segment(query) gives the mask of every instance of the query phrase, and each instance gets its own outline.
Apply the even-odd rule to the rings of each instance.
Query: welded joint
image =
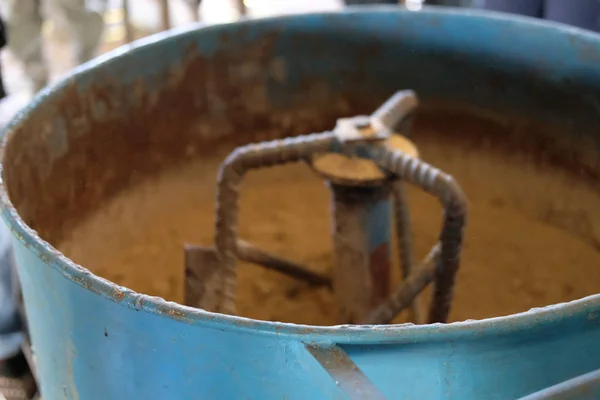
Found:
[[[370,117],[370,124],[375,131],[385,132],[389,135],[399,131],[400,124],[404,123],[406,119],[414,114],[419,105],[419,101],[415,92],[411,90],[403,90],[397,92],[375,111]]]
[[[336,121],[336,125],[333,131],[337,138],[342,144],[347,143],[358,143],[369,144],[383,141],[387,139],[398,131],[402,124],[406,123],[407,119],[411,119],[419,105],[418,99],[414,91],[410,90],[404,90],[397,92],[375,111],[369,116],[358,116],[346,118],[341,118]]]

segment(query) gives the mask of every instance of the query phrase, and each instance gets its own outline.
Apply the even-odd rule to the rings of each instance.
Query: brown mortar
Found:
[[[413,137],[424,159],[454,175],[468,195],[471,205],[462,267],[459,275],[452,320],[489,317],[523,311],[533,307],[571,300],[598,292],[600,288],[600,213],[598,209],[598,191],[592,185],[594,177],[566,169],[566,163],[549,163],[537,153],[515,150],[511,142],[514,126],[504,126],[486,119],[437,112],[435,117],[423,112],[415,126]],[[213,238],[214,186],[218,164],[230,149],[229,144],[213,148],[211,156],[199,152],[189,161],[167,169],[160,174],[140,181],[79,221],[65,221],[70,230],[61,234],[57,247],[75,261],[116,282],[140,291],[178,301],[182,301],[183,247],[184,242],[211,245]],[[242,188],[240,236],[270,251],[301,261],[318,271],[329,273],[332,265],[329,214],[329,192],[312,171],[303,164],[251,173]],[[238,311],[243,315],[256,318],[328,325],[334,321],[333,298],[327,289],[313,289],[271,271],[239,263]],[[423,257],[435,241],[441,225],[441,208],[433,198],[413,189],[409,195],[418,257]]]

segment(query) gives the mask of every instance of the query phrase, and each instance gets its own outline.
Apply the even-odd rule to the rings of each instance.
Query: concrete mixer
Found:
[[[498,14],[425,8],[417,12],[382,6],[177,29],[141,40],[88,63],[46,90],[3,131],[2,180],[3,217],[11,230],[41,393],[47,399],[518,399],[593,399],[600,397],[600,296],[600,276],[599,148],[600,37],[575,28]]]

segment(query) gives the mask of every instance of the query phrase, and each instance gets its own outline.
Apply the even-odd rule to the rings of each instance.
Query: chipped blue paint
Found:
[[[392,229],[391,222],[393,220],[392,205],[391,201],[387,199],[370,204],[366,212],[366,232],[368,233],[369,249],[372,253],[374,251],[383,245],[391,246],[390,241]]]
[[[600,367],[600,295],[510,316],[477,321],[419,326],[406,325],[317,327],[259,321],[210,313],[139,294],[97,277],[60,254],[22,222],[2,186],[2,216],[11,228],[44,397],[93,400],[150,398],[265,399],[311,399],[352,398],[340,390],[302,345],[306,342],[327,347],[337,344],[388,399],[515,399]],[[379,7],[348,12],[300,15],[207,27],[192,27],[157,35],[113,52],[77,69],[71,76],[40,93],[33,102],[11,122],[4,132],[17,132],[31,120],[51,115],[53,101],[73,83],[83,98],[90,85],[106,82],[122,85],[145,81],[150,91],[164,87],[164,72],[184,63],[187,57],[233,53],[258,40],[270,41],[273,60],[286,60],[285,79],[273,77],[268,83],[270,104],[274,107],[291,104],[294,91],[308,78],[321,77],[330,84],[331,93],[353,89],[384,98],[398,89],[413,88],[423,100],[447,99],[513,113],[522,111],[572,130],[574,141],[578,135],[600,143],[600,122],[596,115],[600,85],[600,37],[577,29],[521,18],[466,11],[426,9],[416,14],[395,8]],[[137,102],[134,92],[129,99],[109,99],[112,112],[128,113]],[[569,100],[556,105],[552,96],[559,91]],[[102,107],[89,119],[102,118]],[[376,46],[377,52],[364,52]]]

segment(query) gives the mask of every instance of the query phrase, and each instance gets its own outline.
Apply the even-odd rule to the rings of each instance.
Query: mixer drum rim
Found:
[[[0,203],[2,207],[2,216],[15,237],[27,248],[47,264],[81,287],[125,307],[158,315],[188,324],[260,335],[276,335],[280,337],[310,336],[311,341],[318,341],[319,337],[325,342],[361,344],[375,344],[413,342],[417,339],[421,342],[446,341],[472,335],[481,337],[529,331],[534,327],[540,329],[566,318],[593,318],[600,307],[600,293],[565,303],[550,305],[511,315],[477,320],[469,320],[444,324],[415,325],[411,324],[318,326],[266,321],[209,312],[133,291],[102,278],[72,261],[43,239],[23,221],[10,199],[3,177],[0,181]],[[255,25],[288,19],[323,17],[330,18],[340,14],[412,13],[411,18],[422,18],[424,24],[450,19],[481,19],[505,29],[518,25],[524,30],[541,30],[553,32],[580,40],[586,46],[600,48],[600,36],[587,31],[557,23],[495,13],[461,9],[426,7],[417,12],[400,9],[394,6],[365,6],[351,10],[310,13],[293,16],[270,17],[238,22],[237,24]],[[118,48],[75,69],[60,80],[44,89],[1,130],[2,144],[0,150],[0,164],[4,159],[6,146],[15,132],[35,111],[41,105],[50,101],[72,84],[75,79],[88,78],[87,74],[129,53],[150,46],[155,42],[171,40],[195,30],[199,34],[207,30],[226,30],[221,26],[192,26],[155,34],[127,45],[127,52],[122,48]]]

